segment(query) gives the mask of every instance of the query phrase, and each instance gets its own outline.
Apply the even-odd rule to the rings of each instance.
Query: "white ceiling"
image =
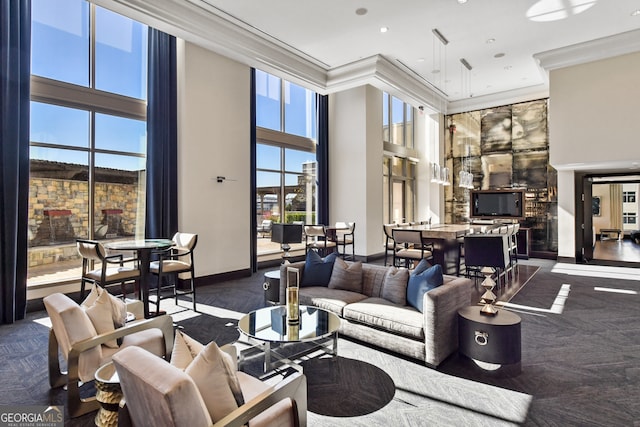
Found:
[[[378,86],[400,95],[407,94],[409,102],[422,103],[439,110],[451,112],[489,100],[515,101],[517,97],[547,96],[547,69],[640,50],[640,25],[640,0],[469,0],[463,4],[456,0],[323,0],[93,0],[99,4],[117,10],[171,33],[267,71],[292,76],[292,80],[326,93],[359,83],[377,81]],[[449,41],[445,47],[432,33],[435,28]],[[462,66],[461,57],[472,66],[471,72]],[[366,8],[366,14],[355,13],[359,8]],[[388,27],[387,33],[380,33],[380,27]]]

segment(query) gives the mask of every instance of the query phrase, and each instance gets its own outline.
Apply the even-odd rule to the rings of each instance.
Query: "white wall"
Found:
[[[550,162],[555,168],[574,165],[578,168],[584,168],[578,163],[600,163],[604,160],[609,161],[628,161],[630,157],[640,158],[640,53],[637,53],[551,71],[550,76],[550,109],[549,116],[550,152]]]
[[[554,167],[562,169],[558,174],[558,255],[562,257],[575,257],[575,194],[574,171],[596,169],[605,166],[609,172],[614,172],[616,162],[628,163],[630,159],[640,160],[640,67],[640,52],[609,59],[550,71],[550,99],[549,120],[550,162]]]
[[[178,128],[179,230],[198,233],[198,242],[195,254],[196,277],[250,268],[251,221],[250,209],[250,71],[248,67],[184,41],[178,39]],[[215,176],[224,176],[230,179],[222,183],[216,183]]]
[[[382,92],[371,86],[363,86],[334,94],[329,96],[329,195],[329,216],[331,224],[337,221],[355,221],[355,255],[370,255],[382,253],[382,235],[383,212],[382,201],[383,190],[382,175]]]

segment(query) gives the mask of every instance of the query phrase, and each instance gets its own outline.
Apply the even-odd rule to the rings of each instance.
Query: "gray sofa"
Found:
[[[466,278],[444,275],[444,284],[424,294],[423,313],[408,305],[401,305],[382,298],[386,272],[393,267],[386,267],[362,263],[362,289],[361,293],[321,286],[301,287],[299,293],[300,304],[319,307],[335,313],[341,318],[339,333],[425,362],[429,366],[436,367],[458,348],[457,311],[461,308],[471,304],[473,282]],[[285,304],[286,282],[285,266],[294,267],[300,269],[300,278],[304,277],[305,262],[301,261],[281,266],[280,304]]]

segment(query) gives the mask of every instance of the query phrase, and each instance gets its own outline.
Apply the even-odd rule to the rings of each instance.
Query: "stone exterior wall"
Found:
[[[84,181],[44,178],[31,178],[29,190],[29,215],[28,219],[29,251],[29,267],[53,263],[76,255],[74,238],[88,238],[88,225],[89,199],[88,182]],[[95,216],[96,238],[123,236],[133,236],[135,231],[139,197],[145,197],[139,190],[137,184],[97,183],[95,189]],[[120,210],[121,214],[116,213],[109,218],[103,214],[103,210]],[[106,224],[108,219],[109,225],[108,230],[100,226]],[[58,211],[57,215],[50,215],[53,210]],[[72,243],[72,251],[66,248]],[[98,228],[105,234],[99,235]],[[53,225],[54,230],[53,235],[51,229]]]

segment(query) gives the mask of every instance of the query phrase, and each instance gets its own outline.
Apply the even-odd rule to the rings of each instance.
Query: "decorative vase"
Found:
[[[291,324],[295,324],[299,323],[299,289],[298,285],[299,271],[297,268],[287,267],[287,276],[286,300],[287,322]]]
[[[482,296],[480,302],[482,304],[484,304],[481,310],[481,314],[488,315],[492,316],[497,314],[498,312],[494,305],[494,303],[497,299],[496,295],[492,291],[496,284],[494,280],[491,277],[494,272],[493,268],[488,267],[484,267],[481,271],[481,273],[486,276],[481,285],[485,288],[485,292]]]

